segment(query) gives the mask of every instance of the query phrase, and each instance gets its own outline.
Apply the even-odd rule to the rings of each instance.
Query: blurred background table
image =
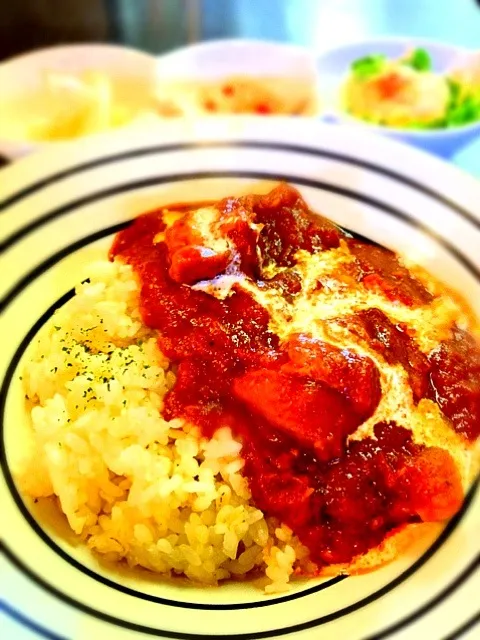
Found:
[[[409,35],[441,40],[480,50],[480,0],[17,0],[10,2],[3,0],[0,4],[0,59],[34,48],[54,44],[87,41],[107,41],[125,44],[156,53],[201,40],[237,37],[266,39],[303,45],[317,52],[346,42],[374,36]],[[480,139],[456,155],[452,161],[480,178]]]

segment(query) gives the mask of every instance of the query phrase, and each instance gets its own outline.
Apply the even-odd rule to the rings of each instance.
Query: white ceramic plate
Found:
[[[473,179],[421,152],[360,132],[297,120],[229,120],[170,127],[168,134],[127,135],[33,156],[0,173],[0,229],[4,252],[0,272],[0,302],[2,314],[0,365],[2,432],[0,496],[2,549],[0,568],[3,613],[17,621],[12,639],[20,638],[24,626],[32,636],[72,640],[162,637],[180,640],[293,638],[366,640],[427,638],[432,640],[474,636],[480,586],[478,563],[480,519],[480,494],[472,487],[462,510],[448,525],[431,532],[406,554],[381,569],[363,576],[297,582],[290,593],[268,597],[248,583],[203,589],[105,569],[96,559],[43,522],[37,522],[17,491],[12,474],[17,463],[26,421],[18,375],[22,354],[42,324],[70,294],[81,264],[106,251],[113,233],[138,214],[150,208],[173,201],[208,199],[253,190],[266,190],[272,181],[285,180],[297,185],[311,206],[344,226],[409,255],[466,295],[480,317],[480,185]]]
[[[34,51],[6,60],[0,64],[0,153],[13,160],[36,150],[68,144],[68,141],[37,141],[30,139],[18,138],[12,123],[11,100],[18,100],[19,116],[30,120],[33,112],[39,112],[38,94],[44,85],[46,71],[76,76],[92,69],[107,75],[115,85],[127,82],[127,88],[135,87],[135,103],[148,108],[156,76],[157,60],[154,56],[132,48],[122,46],[102,44],[80,44],[74,45],[55,46]],[[125,126],[138,126],[138,122],[135,122]],[[39,113],[43,113],[42,106]]]

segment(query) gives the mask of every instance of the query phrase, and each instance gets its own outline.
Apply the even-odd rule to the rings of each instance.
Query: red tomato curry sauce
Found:
[[[349,441],[348,436],[374,414],[381,397],[380,370],[371,358],[317,339],[305,332],[282,340],[270,328],[270,313],[242,285],[242,279],[266,291],[273,288],[291,302],[303,286],[295,267],[297,251],[326,252],[345,243],[356,257],[351,273],[357,287],[375,288],[390,300],[412,307],[429,303],[433,296],[401,265],[394,253],[354,238],[324,218],[312,214],[297,191],[282,184],[267,195],[225,199],[196,214],[194,204],[170,207],[176,221],[166,227],[164,209],[142,215],[116,237],[110,254],[132,265],[141,283],[141,310],[145,324],[159,331],[159,348],[172,362],[178,380],[166,398],[164,413],[167,418],[182,417],[198,425],[208,437],[220,426],[230,426],[235,436],[242,439],[246,474],[256,506],[291,527],[310,551],[319,567],[334,563],[345,563],[381,543],[387,535],[408,523],[443,520],[456,512],[461,504],[463,491],[458,470],[450,454],[445,449],[414,444],[410,431],[392,422],[380,422],[374,426],[375,437]],[[424,397],[435,401],[458,433],[471,440],[480,434],[480,352],[473,339],[458,329],[429,356],[422,353],[410,335],[378,309],[368,309],[351,316],[351,325],[385,361],[405,367],[415,403]],[[229,295],[215,295],[219,277],[232,281]],[[265,276],[271,266],[281,267],[273,278]],[[209,225],[202,224],[201,215],[210,217]]]

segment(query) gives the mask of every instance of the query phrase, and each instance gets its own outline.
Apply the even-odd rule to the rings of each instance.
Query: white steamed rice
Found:
[[[176,381],[166,358],[158,351],[155,334],[142,325],[138,305],[138,284],[130,267],[119,262],[100,261],[90,266],[89,281],[77,286],[76,295],[55,314],[33,346],[23,376],[26,393],[33,406],[31,410],[35,455],[20,478],[25,492],[33,498],[55,496],[71,527],[94,551],[111,561],[125,560],[130,566],[138,565],[162,574],[182,574],[195,581],[210,584],[252,573],[264,573],[269,579],[266,592],[278,592],[288,589],[289,578],[297,567],[308,567],[308,552],[286,527],[266,517],[252,503],[247,481],[242,475],[241,444],[234,439],[228,428],[219,429],[211,441],[201,437],[198,428],[179,419],[165,421],[161,415],[164,396]]]

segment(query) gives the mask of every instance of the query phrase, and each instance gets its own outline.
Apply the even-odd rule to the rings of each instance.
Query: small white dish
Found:
[[[89,70],[105,74],[114,86],[123,82],[131,83],[135,88],[135,102],[139,104],[148,103],[155,81],[156,58],[149,54],[125,47],[100,44],[82,44],[47,48],[15,57],[0,64],[0,153],[10,159],[14,159],[38,149],[71,142],[69,140],[57,142],[33,140],[22,136],[21,118],[31,118],[33,114],[32,101],[38,99],[47,73],[76,77]]]
[[[285,107],[285,113],[277,113],[275,109],[270,116],[295,114],[301,116],[318,117],[321,107],[318,92],[318,81],[314,55],[307,49],[299,46],[263,41],[241,39],[232,39],[206,42],[184,47],[158,58],[157,72],[158,88],[157,94],[161,99],[162,83],[168,88],[170,82],[188,85],[196,82],[207,85],[230,80],[234,83],[245,78],[253,80],[253,93],[258,93],[259,89],[268,87],[268,91],[276,101]],[[296,101],[301,107],[296,110]],[[259,84],[263,78],[264,84]],[[259,114],[266,113],[259,110]],[[247,87],[246,92],[251,93]]]
[[[342,46],[326,51],[317,58],[317,68],[321,91],[328,102],[327,111],[330,111],[327,120],[341,124],[359,127],[372,132],[388,136],[424,149],[444,157],[449,157],[469,143],[480,137],[480,121],[471,124],[449,129],[425,130],[413,130],[374,125],[346,114],[339,105],[339,92],[352,62],[365,56],[379,53],[394,58],[401,56],[409,48],[424,48],[429,52],[435,71],[444,72],[451,69],[470,52],[462,47],[423,39],[404,37],[390,37],[367,40]]]

